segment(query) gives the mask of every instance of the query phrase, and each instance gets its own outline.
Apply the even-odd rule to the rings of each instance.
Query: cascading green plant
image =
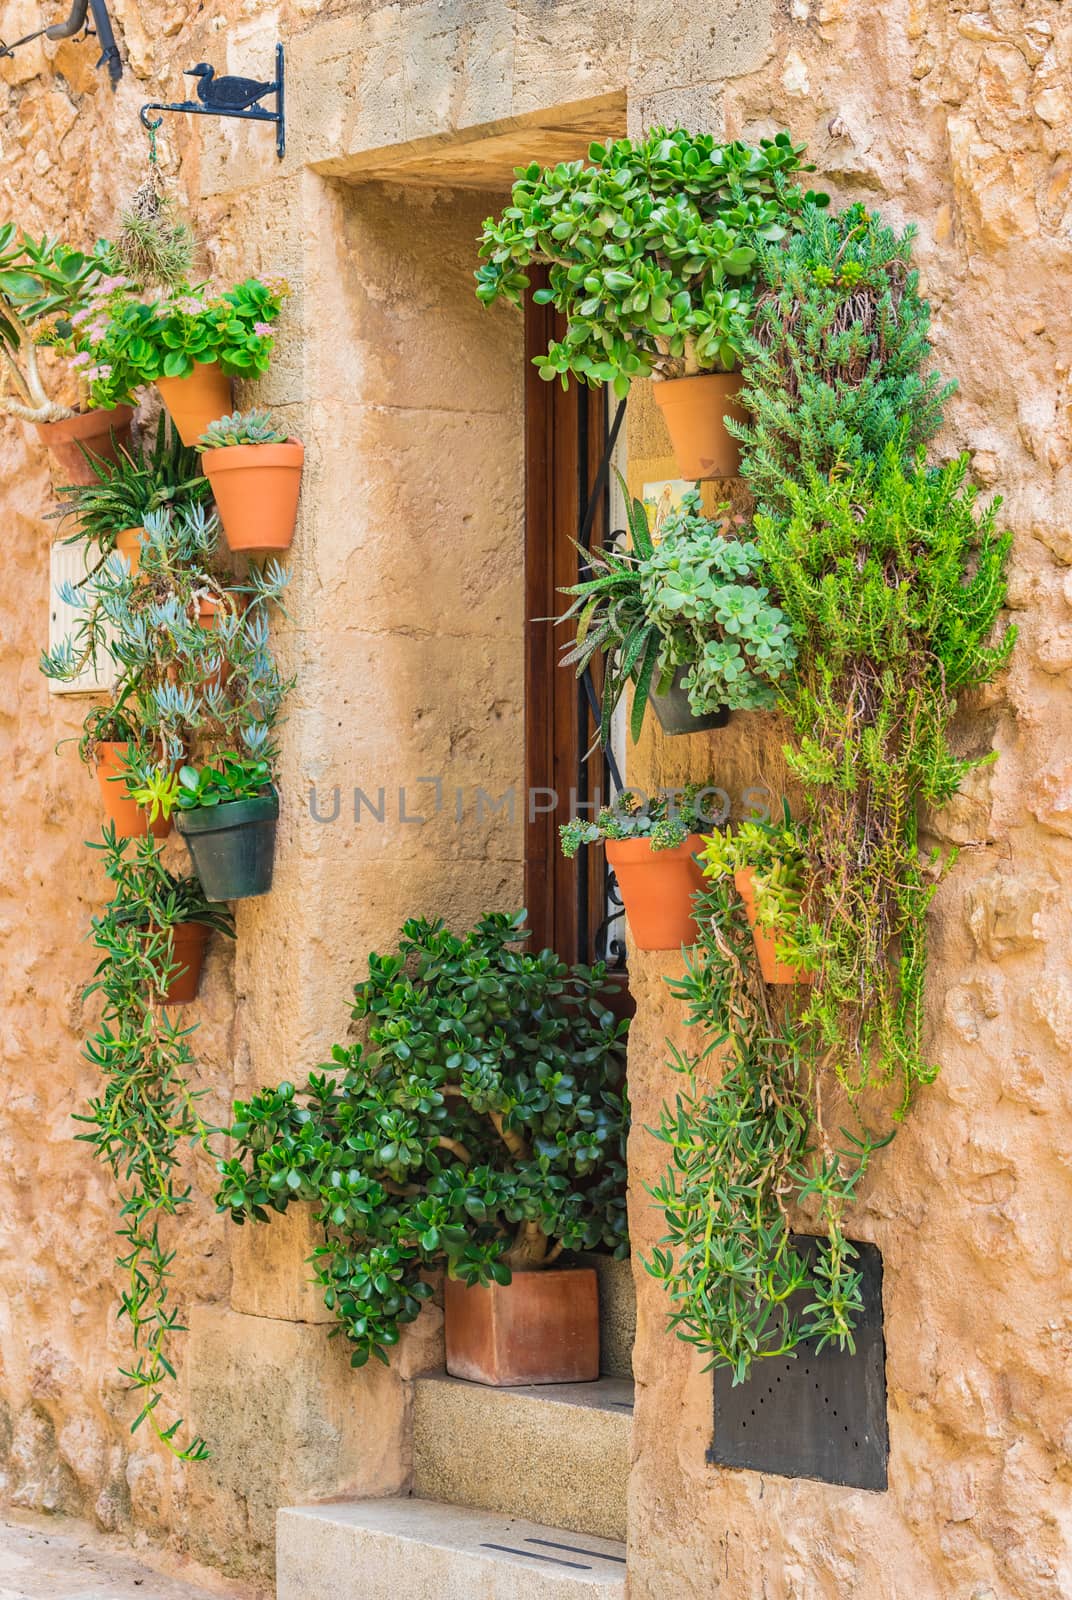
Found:
[[[317,1278],[350,1346],[353,1366],[383,1360],[433,1291],[427,1275],[439,1267],[468,1284],[509,1283],[512,1271],[549,1265],[565,1249],[608,1247],[620,1257],[627,1252],[624,1146],[627,1119],[622,1044],[627,1027],[605,1004],[606,967],[569,968],[552,953],[513,948],[527,939],[523,915],[487,914],[463,936],[420,918],[405,923],[397,952],[369,957],[369,978],[356,986],[354,1017],[368,1022],[368,1042],[336,1047],[326,1072],[312,1076],[300,1096],[288,1082],[235,1106],[236,1155],[220,1164],[219,1206],[237,1221],[266,1221],[295,1202],[311,1202],[324,1235],[314,1257]]]
[[[737,141],[719,145],[712,136],[657,128],[641,139],[591,145],[588,164],[578,160],[543,170],[536,163],[518,170],[510,204],[499,218],[486,221],[480,252],[485,262],[476,272],[478,298],[487,305],[500,297],[517,306],[530,286],[529,267],[547,264],[549,286],[535,290],[535,302],[551,304],[566,317],[566,334],[535,361],[542,377],[612,385],[619,396],[627,394],[632,380],[656,374],[668,378],[736,367],[752,317],[758,249],[796,226],[806,203],[826,204],[826,194],[805,194],[791,178],[802,170],[803,149],[785,131],[752,147]]]
[[[945,804],[989,754],[960,757],[949,740],[958,695],[1000,673],[1014,644],[1014,627],[996,637],[1012,536],[997,529],[998,501],[984,508],[967,480],[967,458],[928,467],[922,444],[937,428],[948,386],[925,374],[929,309],[919,298],[908,243],[858,207],[829,220],[809,211],[799,234],[760,258],[768,287],[744,360],[745,399],[755,419],[744,438],[743,470],[759,503],[752,529],[765,576],[790,626],[797,659],[774,689],[792,738],[783,752],[799,793],[797,822],[781,846],[793,869],[778,895],[760,895],[759,917],[778,929],[779,957],[808,969],[811,982],[779,992],[759,983],[740,905],[724,882],[700,920],[701,945],[678,992],[723,1058],[725,1070],[715,1090],[695,1075],[708,1049],[673,1062],[691,1076],[657,1132],[673,1152],[666,1176],[652,1191],[668,1226],[647,1267],[668,1286],[676,1331],[741,1381],[757,1358],[791,1351],[806,1337],[851,1348],[859,1290],[843,1220],[875,1152],[891,1140],[917,1089],[937,1073],[923,1040],[928,911],[937,881],[954,858],[919,854],[918,810]],[[713,839],[706,864],[714,877],[753,864],[771,888],[764,838],[743,830]],[[811,1263],[791,1243],[793,1213],[822,1236]]]

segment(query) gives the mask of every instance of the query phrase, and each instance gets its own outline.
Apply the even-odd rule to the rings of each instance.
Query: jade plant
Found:
[[[488,914],[462,936],[421,918],[406,922],[396,952],[369,956],[368,978],[356,986],[354,1016],[367,1026],[367,1040],[334,1048],[332,1062],[300,1092],[288,1082],[235,1105],[235,1155],[221,1163],[218,1203],[236,1222],[265,1221],[300,1201],[311,1204],[324,1236],[313,1257],[317,1280],[351,1347],[351,1363],[383,1360],[433,1291],[430,1275],[439,1267],[467,1284],[510,1283],[512,1271],[548,1265],[564,1251],[603,1247],[622,1257],[626,1253],[624,1039],[627,1026],[604,1004],[605,967],[569,968],[550,950],[527,951],[523,915]]]
[[[650,692],[665,692],[680,669],[691,708],[696,717],[717,709],[770,709],[775,703],[775,685],[791,670],[795,649],[786,618],[772,598],[755,542],[739,537],[739,529],[726,512],[716,520],[703,515],[699,493],[687,491],[678,510],[665,518],[658,543],[653,539],[643,501],[627,496],[630,549],[607,548],[587,555],[587,575],[562,591],[571,601],[557,622],[573,624],[575,637],[564,645],[561,665],[574,665],[580,677],[598,654],[603,658],[600,741],[609,743],[613,713],[630,683],[634,688],[630,725],[632,739],[639,739]]]
[[[736,369],[752,319],[759,246],[778,241],[798,225],[806,203],[825,205],[828,196],[803,192],[793,178],[803,170],[803,149],[785,131],[752,147],[738,141],[719,145],[712,136],[657,128],[641,139],[591,145],[588,160],[518,169],[509,207],[484,224],[476,294],[487,305],[501,298],[518,306],[531,285],[530,268],[547,266],[547,286],[535,289],[534,300],[553,305],[566,319],[565,335],[535,361],[542,378],[610,385],[623,397],[634,379],[657,375],[665,378]]]
[[[104,281],[101,252],[86,254],[47,236],[37,239],[8,223],[0,225],[0,413],[39,423],[59,422],[75,415],[74,408],[53,398],[38,351],[50,347],[69,351],[74,321],[83,312],[93,291]],[[107,404],[113,407],[130,397],[117,383]]]
[[[189,377],[196,364],[219,363],[225,375],[251,379],[267,373],[274,341],[273,327],[288,292],[286,284],[250,279],[215,295],[205,284],[182,285],[157,301],[144,301],[124,281],[97,301],[90,316],[81,320],[76,330],[76,347],[90,367],[90,394],[94,405],[114,405],[117,397],[160,379]]]
[[[622,790],[612,805],[600,808],[594,821],[575,817],[559,827],[562,855],[573,860],[581,846],[610,840],[647,839],[654,851],[677,848],[693,835],[703,833],[711,827],[712,817],[706,803],[711,797],[722,792],[709,785],[689,784],[681,789],[646,797],[634,790]]]

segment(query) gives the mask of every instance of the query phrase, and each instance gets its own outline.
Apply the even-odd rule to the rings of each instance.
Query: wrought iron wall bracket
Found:
[[[181,112],[271,123],[276,127],[276,154],[281,160],[285,154],[284,49],[280,42],[276,47],[276,76],[274,82],[258,83],[254,80],[231,76],[216,78],[213,69],[203,64],[189,71],[185,75],[200,77],[198,100],[167,104],[153,102],[142,106],[139,117],[143,125],[151,134],[161,125],[162,116],[153,117],[151,113]],[[275,95],[275,110],[267,110],[258,102]]]

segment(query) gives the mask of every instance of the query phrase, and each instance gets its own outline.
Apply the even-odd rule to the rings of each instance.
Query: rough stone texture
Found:
[[[632,0],[600,9],[561,0],[208,5],[194,15],[174,0],[115,0],[112,8],[129,69],[113,100],[87,43],[37,44],[0,64],[0,213],[85,240],[112,227],[114,200],[142,176],[138,104],[182,93],[178,67],[199,59],[262,75],[277,36],[288,41],[289,156],[279,165],[263,127],[170,119],[161,151],[191,200],[213,273],[283,272],[293,286],[274,369],[257,393],[307,439],[308,462],[289,616],[275,631],[283,662],[301,675],[283,735],[283,812],[274,895],[240,911],[237,953],[214,943],[199,1006],[201,1075],[220,1120],[233,1090],[300,1074],[346,1032],[349,990],[369,951],[414,911],[461,921],[520,896],[519,821],[475,808],[477,786],[496,796],[520,778],[520,341],[518,320],[469,298],[470,243],[494,196],[449,194],[451,182],[502,191],[515,159],[578,155],[591,135],[683,116],[750,137],[789,123],[840,200],[862,196],[898,220],[915,219],[940,366],[961,381],[939,451],[969,450],[979,482],[1003,494],[1016,538],[1011,598],[1024,638],[1006,680],[964,704],[964,739],[997,747],[1001,760],[928,829],[963,851],[933,910],[930,1046],[943,1071],[868,1181],[856,1225],[884,1254],[891,1436],[890,1492],[879,1496],[708,1468],[711,1380],[664,1329],[662,1292],[638,1267],[637,1408],[631,1481],[631,1591],[636,1600],[695,1593],[741,1600],[1046,1600],[1070,1592],[1068,1141],[1072,984],[1064,971],[1072,871],[1072,429],[1069,394],[1070,28],[1066,5],[900,0],[878,10],[832,0],[685,8]],[[0,1490],[14,1500],[196,1548],[219,1565],[266,1563],[274,1495],[392,1488],[405,1480],[405,1377],[435,1349],[432,1324],[393,1373],[350,1374],[297,1283],[301,1238],[281,1229],[236,1264],[236,1312],[228,1311],[232,1231],[211,1212],[211,1172],[197,1175],[198,1204],[174,1235],[195,1420],[218,1433],[215,1465],[180,1473],[129,1430],[130,1403],[114,1374],[127,1342],[114,1320],[112,1185],[74,1138],[70,1116],[95,1088],[78,1050],[89,1021],[77,996],[93,964],[82,938],[103,884],[82,839],[96,834],[97,798],[68,746],[81,705],[49,696],[35,664],[47,632],[48,465],[26,429],[0,424],[5,624],[0,633],[0,743],[7,758],[7,827],[0,839],[0,1056]],[[642,1250],[659,1230],[642,1185],[658,1172],[659,1151],[644,1130],[672,1085],[662,1038],[677,1025],[658,957],[634,959],[639,1011],[631,1053],[633,1232]],[[647,732],[632,771],[654,781],[712,774],[730,790],[783,783],[775,727],[741,716],[713,737],[670,746]],[[629,431],[634,477],[674,472],[638,390]],[[386,821],[352,823],[352,789],[383,786]],[[2,0],[0,38],[30,30],[38,7]],[[305,800],[315,784],[322,816],[338,784],[340,820],[316,822]],[[398,785],[427,822],[401,821]]]
[[[0,1593],[4,1600],[105,1600],[211,1600],[211,1596],[230,1595],[236,1600],[255,1600],[253,1590],[222,1583],[218,1576],[186,1563],[161,1566],[158,1558],[148,1565],[129,1556],[86,1524],[67,1520],[60,1527],[53,1519],[25,1514],[16,1520],[9,1516],[0,1521]]]
[[[413,1491],[423,1498],[519,1515],[556,1527],[612,1538],[624,1538],[633,1388],[629,1381],[608,1377],[592,1383],[495,1388],[438,1375],[417,1378],[413,1396]]]

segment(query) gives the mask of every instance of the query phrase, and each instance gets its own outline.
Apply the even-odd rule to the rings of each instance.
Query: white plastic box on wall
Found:
[[[97,547],[58,541],[51,545],[49,579],[49,648],[50,652],[75,634],[81,619],[78,611],[62,599],[59,592],[64,583],[79,584],[98,561]],[[115,680],[115,664],[105,652],[99,652],[96,664],[90,661],[72,681],[48,680],[49,693],[59,695],[97,694],[111,689]]]

